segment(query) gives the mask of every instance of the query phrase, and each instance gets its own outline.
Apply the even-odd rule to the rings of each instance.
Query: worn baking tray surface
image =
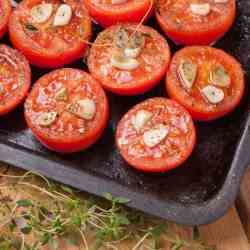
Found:
[[[101,195],[105,192],[110,192],[116,195],[128,197],[131,201],[128,205],[158,216],[183,224],[201,224],[213,221],[225,213],[234,200],[238,190],[240,180],[248,162],[247,144],[250,148],[248,121],[248,110],[250,106],[250,95],[248,86],[243,102],[237,110],[228,116],[215,122],[205,123],[196,123],[198,138],[198,143],[192,156],[182,167],[164,174],[146,174],[138,172],[127,165],[116,150],[114,139],[116,124],[125,112],[135,104],[147,98],[155,96],[166,96],[163,81],[157,88],[146,94],[138,97],[120,97],[108,94],[111,110],[111,119],[102,139],[87,151],[64,156],[48,151],[36,141],[27,127],[24,120],[22,107],[1,119],[0,128],[0,157],[1,161],[13,164],[19,167],[40,172],[53,179],[97,195]],[[222,48],[236,57],[243,65],[247,73],[245,78],[248,78],[250,71],[250,1],[242,0],[238,2],[238,17],[236,23],[230,31],[216,46]],[[33,68],[33,81],[46,72]],[[81,61],[72,66],[79,68],[83,68],[85,64]],[[178,49],[171,43],[172,51]]]

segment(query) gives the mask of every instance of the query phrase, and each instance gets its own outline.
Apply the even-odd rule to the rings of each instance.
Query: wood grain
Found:
[[[241,222],[236,210],[234,207],[229,210],[227,214],[215,223],[205,226],[200,226],[200,233],[202,238],[210,244],[215,244],[218,250],[248,250],[250,249],[248,241]]]
[[[249,240],[250,238],[250,170],[248,170],[243,179],[243,181],[240,188],[240,192],[236,202],[237,209],[246,233]]]

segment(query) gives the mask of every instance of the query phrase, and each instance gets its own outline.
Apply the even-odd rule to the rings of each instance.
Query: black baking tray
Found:
[[[191,157],[182,167],[164,174],[147,174],[136,171],[127,165],[116,150],[114,139],[114,135],[117,123],[124,113],[135,104],[147,98],[154,96],[166,96],[163,82],[153,90],[146,94],[135,97],[120,97],[108,94],[111,110],[111,116],[109,124],[102,137],[93,147],[83,152],[69,155],[61,155],[49,151],[36,141],[27,127],[24,120],[22,106],[10,114],[1,118],[0,127],[0,161],[25,169],[36,171],[52,179],[99,196],[103,196],[104,192],[109,192],[116,196],[122,196],[130,199],[129,206],[180,224],[193,225],[205,224],[213,221],[222,216],[233,203],[239,189],[240,181],[250,161],[250,120],[249,116],[250,96],[248,85],[250,70],[250,1],[246,0],[237,1],[238,8],[237,13],[237,19],[231,30],[215,45],[233,55],[241,62],[246,72],[246,93],[240,106],[231,114],[217,121],[206,123],[196,123],[198,138],[198,143]],[[49,71],[33,68],[33,82],[39,77]],[[84,68],[84,63],[80,61],[70,67]],[[172,52],[180,48],[170,43]],[[155,21],[151,19],[151,24],[156,27]],[[8,44],[8,38],[4,41]]]

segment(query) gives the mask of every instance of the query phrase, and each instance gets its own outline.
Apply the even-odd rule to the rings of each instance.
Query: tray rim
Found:
[[[39,173],[49,178],[73,187],[85,192],[98,196],[103,197],[105,192],[108,192],[115,196],[122,196],[128,198],[130,201],[127,206],[176,223],[186,225],[198,225],[207,224],[216,220],[223,216],[231,206],[235,200],[239,189],[242,177],[250,161],[250,156],[246,147],[250,145],[250,115],[245,123],[244,128],[235,151],[234,157],[224,182],[220,190],[210,199],[199,204],[183,205],[174,201],[169,202],[165,202],[156,198],[152,195],[147,194],[146,200],[144,193],[139,191],[135,192],[130,190],[127,186],[121,184],[104,176],[95,176],[89,173],[68,167],[58,161],[47,158],[43,155],[11,142],[0,141],[0,161],[25,170],[31,170]]]

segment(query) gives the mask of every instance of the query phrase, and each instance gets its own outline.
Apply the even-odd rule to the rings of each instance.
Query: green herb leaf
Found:
[[[24,234],[28,234],[32,231],[32,227],[29,225],[27,225],[23,227],[19,230]]]
[[[114,202],[121,204],[125,204],[131,201],[127,198],[122,197],[118,197],[114,199]]]
[[[68,193],[72,195],[74,194],[73,190],[69,187],[64,185],[60,185],[60,188],[67,193]]]
[[[32,201],[27,199],[22,199],[24,200],[18,200],[16,203],[18,207],[28,207],[33,205]]]
[[[167,224],[163,223],[165,224],[161,224],[151,229],[150,232],[154,238],[158,238],[164,233],[167,231]]]
[[[113,201],[113,197],[111,193],[104,193],[104,198],[105,198],[110,201]]]

